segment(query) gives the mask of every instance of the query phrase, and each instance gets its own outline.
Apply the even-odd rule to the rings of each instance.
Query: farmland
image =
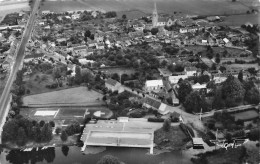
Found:
[[[30,9],[28,3],[29,2],[21,2],[17,3],[14,3],[16,4],[10,3],[1,3],[0,8],[0,19],[1,21],[1,17],[5,16],[5,15],[10,13],[22,11],[23,10],[28,11]]]
[[[245,13],[248,9],[248,7],[239,3],[233,3],[227,0],[219,1],[208,0],[204,1],[200,0],[195,1],[187,0],[183,0],[181,1],[177,0],[171,1],[173,0],[157,0],[157,7],[159,12],[163,13],[167,13],[171,14],[175,11],[181,12],[189,14],[205,14],[203,15],[212,14],[228,14]],[[42,8],[42,10],[63,11],[71,10],[94,9],[102,9],[108,11],[114,10],[117,11],[126,11],[136,9],[149,13],[151,13],[153,9],[153,1],[145,0],[129,0],[125,1],[113,0],[98,0],[100,1],[92,0],[80,0],[76,1],[47,1]],[[246,2],[242,2],[250,6],[252,1],[248,1]]]
[[[78,88],[74,88],[57,91],[50,92],[39,94],[27,96],[23,97],[24,105],[54,105],[56,104],[61,105],[59,104],[66,105],[76,104],[79,105],[86,105],[101,104],[105,103],[102,100],[103,95],[99,93],[92,90],[90,91],[85,87],[76,87]]]

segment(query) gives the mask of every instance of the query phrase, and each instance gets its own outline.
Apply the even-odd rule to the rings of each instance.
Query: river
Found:
[[[0,155],[0,164],[23,164],[27,163],[34,164],[45,164],[49,163],[58,164],[95,164],[103,156],[109,154],[117,157],[126,164],[190,164],[192,163],[189,158],[180,151],[175,151],[164,153],[157,155],[148,155],[148,149],[132,148],[121,148],[115,147],[97,148],[101,150],[95,154],[84,154],[80,151],[80,147],[74,146],[63,148],[59,147],[36,151],[35,149],[30,152],[24,152],[16,150],[9,151],[5,149]]]

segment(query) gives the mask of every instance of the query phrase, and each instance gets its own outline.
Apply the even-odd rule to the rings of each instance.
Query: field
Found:
[[[121,67],[123,68],[106,68],[102,69],[103,68],[98,69],[102,72],[102,71],[106,73],[107,74],[112,74],[117,73],[118,75],[122,74],[126,74],[130,75],[135,73],[136,71],[132,68],[125,68]]]
[[[259,67],[258,64],[232,64],[230,65],[225,65],[226,68],[233,69],[241,70],[242,69],[246,70],[247,69],[253,67],[256,69],[260,68]]]
[[[78,87],[76,88],[65,89],[63,90],[50,92],[26,96],[23,99],[24,105],[71,105],[75,104],[80,105],[92,105],[101,104],[105,103],[102,100],[103,95],[97,92],[92,90],[90,91],[85,87]]]
[[[251,111],[240,112],[235,114],[231,114],[235,117],[235,120],[240,120],[238,119],[242,120],[246,120],[244,121],[249,120],[259,117],[259,114],[254,110],[249,110]]]
[[[71,121],[76,120],[80,122],[83,122],[84,118],[84,116],[88,116],[92,117],[95,113],[99,112],[103,113],[101,115],[102,118],[108,118],[110,117],[112,113],[109,109],[104,106],[101,106],[97,107],[63,107],[43,108],[21,108],[20,110],[20,114],[25,117],[40,121],[40,120],[49,121],[53,120],[58,125],[66,125],[70,123]],[[55,113],[52,115],[44,115],[46,116],[35,115],[36,113],[40,113],[38,112],[47,113]]]
[[[1,22],[1,17],[5,16],[7,14],[15,12],[19,12],[23,10],[27,11],[30,10],[28,3],[29,2],[21,2],[17,3],[17,1],[14,5],[14,3],[0,3],[0,20]]]
[[[171,126],[171,127],[169,131],[170,132],[166,132],[161,128],[155,131],[154,136],[154,143],[158,145],[159,147],[163,147],[165,148],[169,147],[173,149],[177,149],[181,147],[186,143],[182,141],[186,138],[188,138],[187,137],[183,131],[181,130],[179,126]],[[165,138],[166,139],[170,140],[168,142],[164,142]]]
[[[215,1],[217,0],[195,0],[197,1],[189,0],[156,0],[158,12],[165,13],[172,13],[175,11],[191,14],[216,14],[239,13],[243,12],[245,13],[248,9],[248,7],[239,3],[233,3],[229,0]],[[61,11],[73,10],[92,9],[102,9],[108,11],[114,10],[115,11],[126,11],[133,10],[137,9],[150,14],[153,10],[154,4],[153,6],[153,1],[147,0],[81,0],[73,1],[69,0],[65,1],[50,1],[50,0],[46,2],[42,8],[42,10]],[[252,1],[246,1],[247,5],[251,6]]]

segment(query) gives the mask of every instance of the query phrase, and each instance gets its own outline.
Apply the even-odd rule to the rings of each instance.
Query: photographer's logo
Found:
[[[210,142],[216,144],[214,145],[218,146],[222,148],[225,148],[227,150],[228,147],[235,148],[236,148],[243,145],[244,144],[250,140],[248,139],[234,139],[233,142],[227,142],[227,140],[210,140]]]

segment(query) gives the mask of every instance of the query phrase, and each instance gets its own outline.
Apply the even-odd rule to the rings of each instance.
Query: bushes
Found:
[[[164,122],[164,119],[163,118],[149,117],[148,120],[148,122]]]
[[[180,123],[180,127],[185,134],[190,137],[193,137],[195,136],[193,130],[188,126],[182,123]],[[190,135],[191,135],[192,136],[190,136]]]
[[[57,88],[58,86],[58,84],[56,83],[52,83],[54,84],[46,85],[46,88],[53,89]]]

